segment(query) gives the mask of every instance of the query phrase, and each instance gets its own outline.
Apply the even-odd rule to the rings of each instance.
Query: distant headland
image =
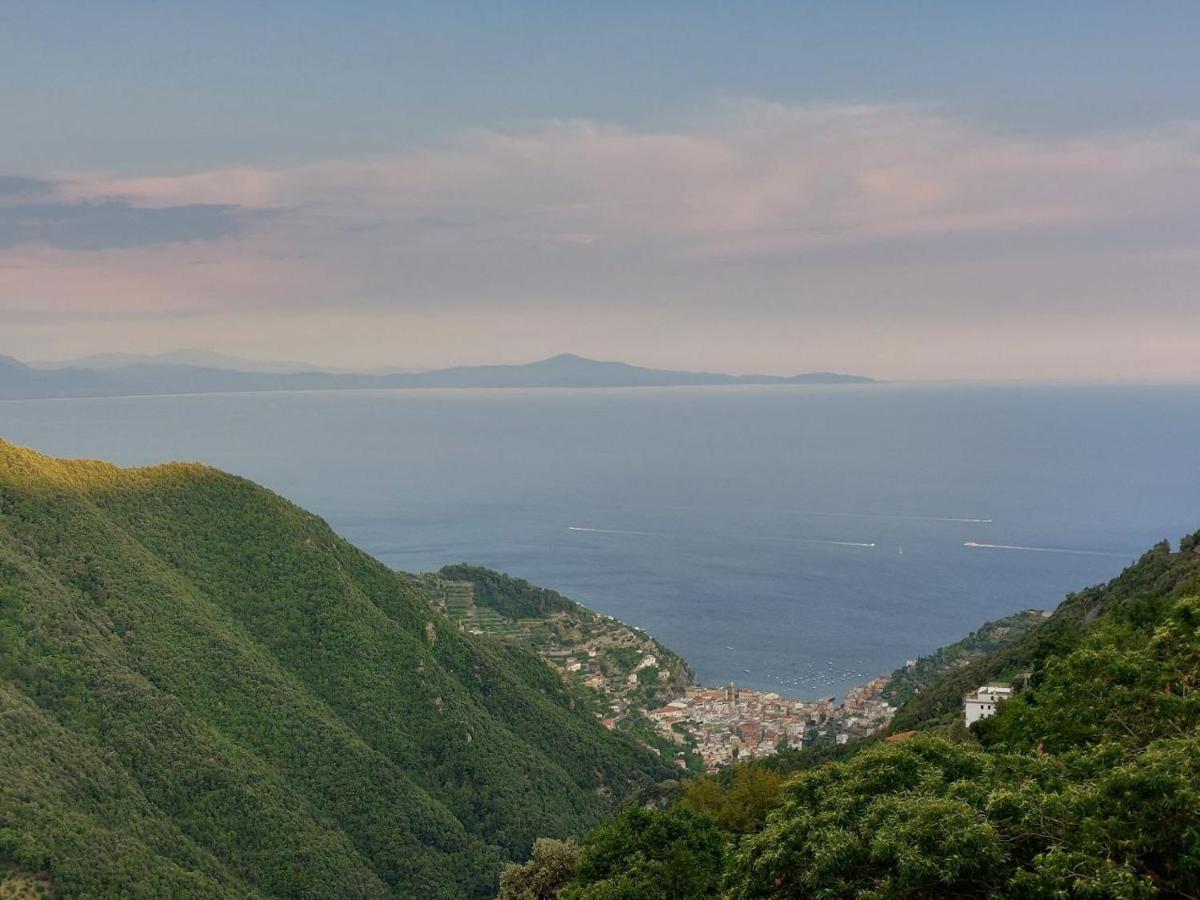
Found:
[[[68,363],[29,365],[7,356],[0,356],[0,399],[21,399],[304,390],[337,390],[403,388],[590,388],[808,384],[815,385],[870,384],[876,380],[860,375],[816,371],[788,376],[681,371],[642,367],[622,362],[596,360],[572,354],[562,354],[527,364],[465,366],[418,372],[398,372],[378,374],[303,368],[280,372],[281,364],[271,364],[193,351],[154,356],[110,355]]]

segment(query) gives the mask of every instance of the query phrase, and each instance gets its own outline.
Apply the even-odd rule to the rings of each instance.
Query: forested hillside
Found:
[[[524,580],[478,566],[460,564],[443,567],[436,576],[473,584],[475,603],[525,627],[530,642],[548,656],[556,655],[562,660],[579,656],[594,674],[603,673],[608,683],[602,692],[609,695],[627,693],[633,708],[645,709],[674,699],[695,682],[695,676],[687,661],[643,630],[598,613],[551,590],[534,585]],[[647,653],[655,658],[655,677],[651,683],[639,682],[635,690],[622,691],[626,681]]]
[[[911,665],[898,669],[891,674],[880,695],[898,708],[904,705],[916,695],[939,683],[944,685],[943,677],[950,672],[968,667],[972,663],[992,655],[1006,645],[1020,640],[1032,629],[1043,624],[1049,614],[1039,610],[1024,610],[984,624],[966,637],[919,658]]]
[[[1101,617],[1120,614],[1149,605],[1140,615],[1153,621],[1159,604],[1190,594],[1200,594],[1200,556],[1196,555],[1197,539],[1193,536],[1182,540],[1180,553],[1172,553],[1170,545],[1164,541],[1145,553],[1139,560],[1106,585],[1089,587],[1067,597],[1048,619],[992,653],[983,656],[937,680],[925,690],[911,697],[898,711],[891,728],[897,731],[949,722],[959,715],[963,694],[992,679],[1040,669],[1050,657],[1064,654],[1075,648],[1082,637]]]
[[[1200,539],[1200,533],[1184,539],[1176,552],[1162,542],[1109,584],[1072,595],[1051,616],[1009,644],[941,677],[902,708],[904,730],[889,739],[838,749],[836,760],[800,752],[693,782],[665,809],[631,807],[575,844],[540,842],[531,863],[505,871],[502,894],[505,900],[538,896],[591,900],[606,898],[919,898],[1184,898],[1200,896]],[[1028,673],[1028,687],[968,731],[961,723],[961,693],[986,679]]]
[[[536,834],[573,834],[599,821],[626,795],[671,774],[658,758],[578,709],[568,688],[539,658],[520,646],[463,634],[430,605],[420,579],[395,573],[338,538],[320,519],[248,482],[199,465],[176,464],[132,471],[97,462],[58,461],[0,442],[0,867],[34,884],[48,879],[66,896],[164,896],[453,897],[492,895],[501,861],[524,856]]]

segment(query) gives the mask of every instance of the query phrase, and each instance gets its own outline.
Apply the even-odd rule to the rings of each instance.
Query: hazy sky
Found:
[[[353,366],[522,361],[565,351],[655,365],[780,373],[830,368],[892,378],[1200,378],[1200,7],[1197,3],[613,3],[111,2],[0,4],[0,351],[27,358],[194,347]]]

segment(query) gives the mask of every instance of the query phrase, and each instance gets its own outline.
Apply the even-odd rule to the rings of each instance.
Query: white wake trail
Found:
[[[816,539],[792,538],[776,538],[783,541],[838,546],[854,547],[861,548],[875,548],[877,545],[873,542],[858,542]]]
[[[1078,555],[1093,555],[1126,558],[1127,554],[1117,552],[1097,550],[1064,548],[1040,547],[986,543],[971,541],[965,541],[962,546],[972,549],[987,549],[1032,552],[1069,554]]]
[[[566,530],[579,532],[609,534],[647,536],[666,536],[662,533],[631,530],[608,529],[574,526],[568,526]]]

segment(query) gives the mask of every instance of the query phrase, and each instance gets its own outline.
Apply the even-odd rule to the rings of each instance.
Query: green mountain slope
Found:
[[[989,681],[1025,672],[1036,673],[1050,657],[1070,652],[1101,618],[1133,610],[1147,621],[1154,621],[1164,605],[1183,596],[1200,593],[1200,555],[1196,554],[1197,538],[1193,536],[1182,540],[1180,552],[1174,554],[1166,541],[1159,543],[1108,584],[1088,588],[1068,596],[1047,619],[1000,648],[944,675],[924,690],[910,697],[898,710],[890,728],[894,732],[948,723],[961,715],[962,695]]]
[[[990,656],[1006,645],[1019,641],[1032,629],[1043,624],[1050,614],[1039,610],[1024,610],[984,624],[966,637],[919,658],[911,665],[896,670],[889,676],[887,684],[881,692],[881,696],[894,706],[901,707],[913,697],[937,683],[949,672],[969,666],[973,662]]]
[[[523,630],[522,635],[543,653],[558,657],[560,668],[568,658],[581,658],[595,674],[603,674],[607,682],[604,692],[611,699],[614,694],[629,694],[624,699],[643,709],[660,705],[678,696],[695,681],[695,675],[683,658],[642,630],[598,613],[555,592],[499,572],[465,563],[443,567],[437,574],[440,578],[473,585],[473,600],[477,608],[491,610],[507,622],[516,622]],[[649,685],[640,685],[636,690],[624,691],[624,683],[647,653],[654,655],[656,671],[661,674]],[[591,658],[582,652],[585,647],[592,651]]]
[[[669,774],[657,757],[597,725],[553,671],[522,646],[463,635],[431,607],[418,579],[393,572],[338,538],[321,520],[249,482],[194,464],[125,470],[101,463],[53,460],[0,442],[0,860],[30,871],[48,871],[67,894],[383,897],[484,896],[493,890],[501,859],[523,856],[538,833],[569,834],[599,820],[621,797]]]

